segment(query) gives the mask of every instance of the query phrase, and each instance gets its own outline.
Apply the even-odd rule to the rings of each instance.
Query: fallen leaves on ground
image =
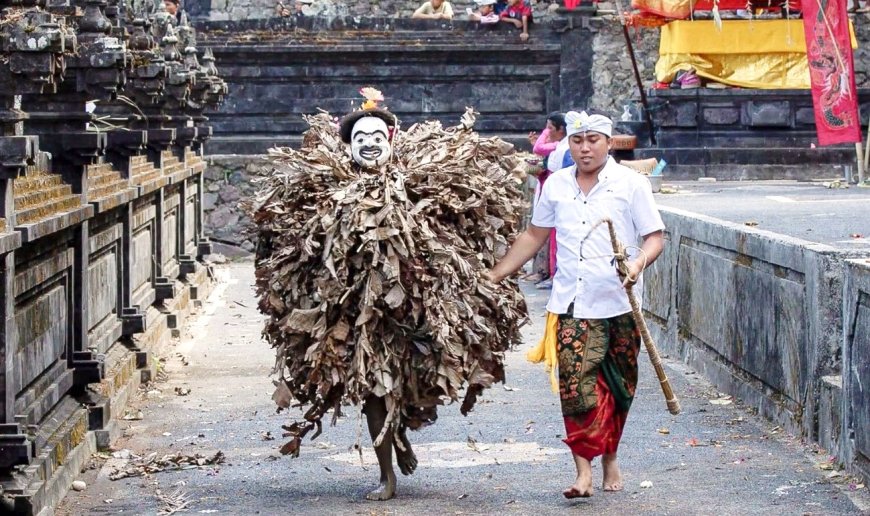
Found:
[[[158,514],[160,516],[168,516],[187,509],[192,502],[189,500],[188,495],[179,488],[178,488],[170,493],[164,493],[159,489],[157,490],[156,495],[161,505]]]
[[[135,411],[130,411],[126,412],[122,419],[130,421],[138,421],[144,418],[143,412],[140,410]]]
[[[175,387],[174,390],[177,396],[186,396],[190,394],[192,390],[188,387]]]
[[[190,455],[179,453],[164,455],[159,458],[155,452],[145,457],[130,455],[131,461],[109,475],[110,480],[116,480],[133,477],[137,477],[165,471],[193,469],[220,464],[226,460],[223,451],[218,451],[212,457],[207,457],[200,454]]]
[[[281,409],[296,403],[307,408],[301,419],[283,427],[290,441],[281,448],[282,453],[297,456],[302,437],[312,430],[319,436],[322,417],[331,409],[336,422],[344,403],[358,404],[371,395],[385,398],[388,414],[385,429],[418,428],[435,422],[437,406],[464,398],[459,411],[467,415],[484,389],[504,379],[503,352],[522,341],[519,328],[527,316],[525,303],[514,280],[493,284],[484,275],[506,251],[510,240],[519,232],[527,207],[514,171],[517,167],[513,146],[497,138],[483,138],[473,131],[474,115],[470,109],[457,127],[443,128],[439,122],[424,122],[397,133],[393,161],[380,170],[358,170],[327,113],[310,117],[301,150],[285,148],[269,149],[275,169],[260,178],[260,194],[247,206],[258,229],[256,272],[260,311],[269,316],[263,334],[276,350],[276,372],[280,382],[273,397]]]

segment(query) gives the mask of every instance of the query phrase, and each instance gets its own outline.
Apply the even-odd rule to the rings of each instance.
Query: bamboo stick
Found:
[[[627,286],[626,290],[635,322],[638,327],[649,357],[658,378],[665,397],[667,406],[670,413],[675,415],[681,412],[680,403],[673,391],[663,367],[661,359],[656,346],[650,334],[638,302],[632,291],[632,286]],[[613,223],[609,218],[605,218],[595,225],[593,229],[600,223],[607,223],[618,269],[625,276],[628,272],[626,263],[627,258],[622,244],[618,241]]]

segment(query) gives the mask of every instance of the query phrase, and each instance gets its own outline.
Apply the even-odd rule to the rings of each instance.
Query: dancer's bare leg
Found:
[[[403,475],[409,475],[413,473],[417,466],[418,462],[410,443],[406,435],[406,427],[402,425],[398,433],[399,439],[404,450],[399,447],[400,442],[395,443],[396,460],[400,470]]]
[[[391,499],[395,494],[396,486],[396,477],[392,466],[393,434],[388,430],[381,444],[374,448],[380,468],[380,486],[365,497],[369,500],[380,501]],[[385,424],[387,413],[385,401],[383,397],[370,396],[365,400],[363,410],[366,415],[367,423],[373,444],[381,432]]]

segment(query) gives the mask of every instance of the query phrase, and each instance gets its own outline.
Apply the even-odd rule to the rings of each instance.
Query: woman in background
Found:
[[[566,130],[564,116],[561,112],[553,112],[548,116],[545,129],[539,135],[533,132],[529,134],[529,140],[533,147],[533,152],[544,158],[543,171],[539,174],[533,200],[533,211],[542,190],[544,183],[551,173],[561,168],[561,157],[559,164],[549,163],[552,154],[562,140],[566,139]],[[555,273],[556,265],[556,246],[555,229],[553,229],[549,239],[549,243],[541,248],[534,258],[532,275],[527,279],[533,279],[537,281],[536,287],[543,289],[550,288],[552,284],[552,278]]]

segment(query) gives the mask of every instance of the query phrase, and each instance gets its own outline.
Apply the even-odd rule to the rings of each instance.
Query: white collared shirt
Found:
[[[557,268],[547,309],[551,313],[564,314],[573,301],[575,318],[602,319],[617,316],[631,311],[629,301],[612,261],[613,250],[606,224],[600,225],[583,244],[581,257],[581,243],[593,225],[603,218],[609,217],[613,220],[617,237],[625,246],[641,244],[642,237],[665,228],[656,206],[648,179],[634,171],[616,163],[610,156],[606,165],[599,173],[598,182],[586,196],[576,182],[576,166],[561,169],[547,179],[534,210],[532,225],[556,229],[557,255]],[[642,303],[642,275],[633,289],[639,303]],[[635,249],[630,249],[629,256],[634,257],[641,253]]]

